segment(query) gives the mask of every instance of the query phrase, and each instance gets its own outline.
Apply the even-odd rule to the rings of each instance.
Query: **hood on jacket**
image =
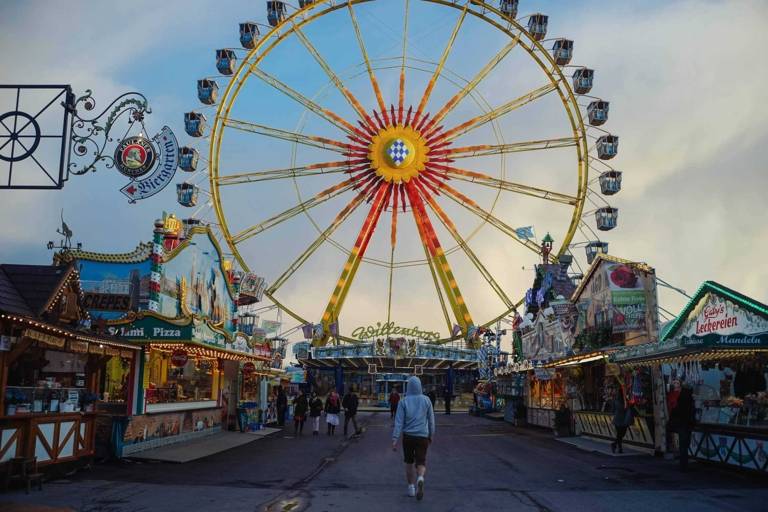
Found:
[[[407,381],[407,389],[406,393],[408,396],[417,395],[422,395],[422,385],[419,377],[415,376],[410,376]]]

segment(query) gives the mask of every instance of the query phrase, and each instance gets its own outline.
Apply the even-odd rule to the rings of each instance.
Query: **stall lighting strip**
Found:
[[[0,319],[6,319],[15,322],[25,324],[29,326],[52,334],[56,334],[82,341],[94,344],[105,345],[134,350],[139,350],[139,347],[134,346],[100,338],[74,333],[70,331],[54,327],[49,324],[39,322],[23,317],[18,317],[4,314],[0,314]]]
[[[233,353],[228,351],[205,348],[195,345],[181,343],[177,344],[168,344],[154,343],[150,345],[150,349],[171,353],[175,350],[181,349],[195,355],[214,360],[218,359],[222,359],[243,362],[263,362],[263,359],[260,359],[256,356],[242,355]]]
[[[659,357],[651,359],[637,361],[617,362],[622,366],[630,367],[653,366],[663,364],[682,363],[698,361],[706,361],[724,359],[732,359],[752,357],[758,354],[768,354],[768,349],[751,349],[749,350],[714,350],[691,354],[668,357]]]

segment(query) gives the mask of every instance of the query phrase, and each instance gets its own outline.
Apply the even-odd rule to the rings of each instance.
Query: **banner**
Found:
[[[266,333],[268,337],[271,334],[277,335],[279,333],[282,323],[278,321],[274,321],[263,319],[261,323],[261,327]]]
[[[535,238],[534,230],[533,226],[527,226],[523,227],[515,228],[515,233],[518,238],[522,240],[527,240]]]
[[[629,265],[618,263],[614,264],[606,264],[605,269],[611,295],[612,311],[612,324],[614,333],[621,333],[633,331],[645,331],[646,307],[646,296],[643,276]]]

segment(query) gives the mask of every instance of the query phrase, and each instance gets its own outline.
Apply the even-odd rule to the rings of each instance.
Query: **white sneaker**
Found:
[[[424,477],[419,477],[417,481],[417,491],[416,496],[417,500],[421,500],[423,498],[424,492]]]
[[[414,497],[416,496],[416,492],[415,485],[412,484],[408,486],[408,496],[410,497]]]

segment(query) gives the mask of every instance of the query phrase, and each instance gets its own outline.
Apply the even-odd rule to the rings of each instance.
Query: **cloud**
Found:
[[[624,172],[624,190],[608,200],[620,208],[619,228],[604,235],[614,255],[649,262],[664,279],[692,293],[705,278],[717,281],[768,302],[768,268],[761,258],[768,250],[767,206],[768,175],[765,171],[768,109],[762,96],[768,68],[759,64],[760,51],[768,46],[765,24],[768,7],[763,1],[634,3],[593,1],[585,3],[546,3],[541,10],[550,9],[550,35],[575,39],[575,62],[597,70],[594,94],[611,101],[611,117],[605,128],[621,136],[619,156],[611,163]],[[241,2],[190,9],[188,2],[22,3],[2,6],[0,46],[14,50],[0,54],[0,82],[72,83],[78,92],[92,87],[100,104],[130,89],[147,92],[156,112],[149,118],[154,131],[167,122],[184,142],[180,120],[182,111],[195,107],[194,79],[211,73],[213,48],[236,45],[236,22],[253,14],[251,3]],[[126,180],[112,172],[100,171],[93,175],[72,178],[61,192],[0,192],[0,261],[50,261],[42,247],[57,227],[60,209],[88,250],[124,252],[151,236],[152,222],[164,209],[186,215],[176,204],[172,187],[139,205],[127,205],[118,190]],[[487,226],[477,238],[476,252],[511,296],[518,298],[530,283],[535,256],[500,244],[497,232]],[[335,281],[345,257],[334,249],[318,262],[309,264],[300,286],[287,286],[285,301],[319,317],[332,290],[313,286],[317,282]],[[443,327],[431,280],[424,267],[424,279],[400,278],[398,323],[434,327],[420,317],[427,307],[434,313],[436,327]],[[343,315],[348,319],[382,319],[387,273],[375,269],[353,287]],[[534,224],[539,234],[564,230],[562,218],[551,206],[510,199],[499,205],[500,216],[518,225]],[[258,258],[292,259],[317,236],[303,218],[252,249]],[[259,193],[269,188],[243,189],[243,200],[234,206],[233,215],[248,223],[288,207],[283,196]],[[475,301],[469,307],[480,316],[494,300],[482,278],[461,269],[461,289]],[[486,95],[493,103],[507,97],[521,70],[506,68]],[[295,54],[288,53],[271,71],[299,81],[308,69],[296,65]],[[676,314],[685,301],[681,295],[661,290],[662,306]],[[515,130],[541,130],[534,115],[521,110]],[[420,21],[436,33],[450,31],[452,16]],[[279,117],[261,97],[251,100],[252,112]],[[530,155],[531,166],[517,177],[534,177],[548,169]],[[254,160],[251,147],[244,145],[237,158],[249,164]],[[440,52],[431,35],[421,53]],[[357,50],[353,39],[340,57],[349,59]],[[463,257],[451,257],[455,265],[471,269]]]

